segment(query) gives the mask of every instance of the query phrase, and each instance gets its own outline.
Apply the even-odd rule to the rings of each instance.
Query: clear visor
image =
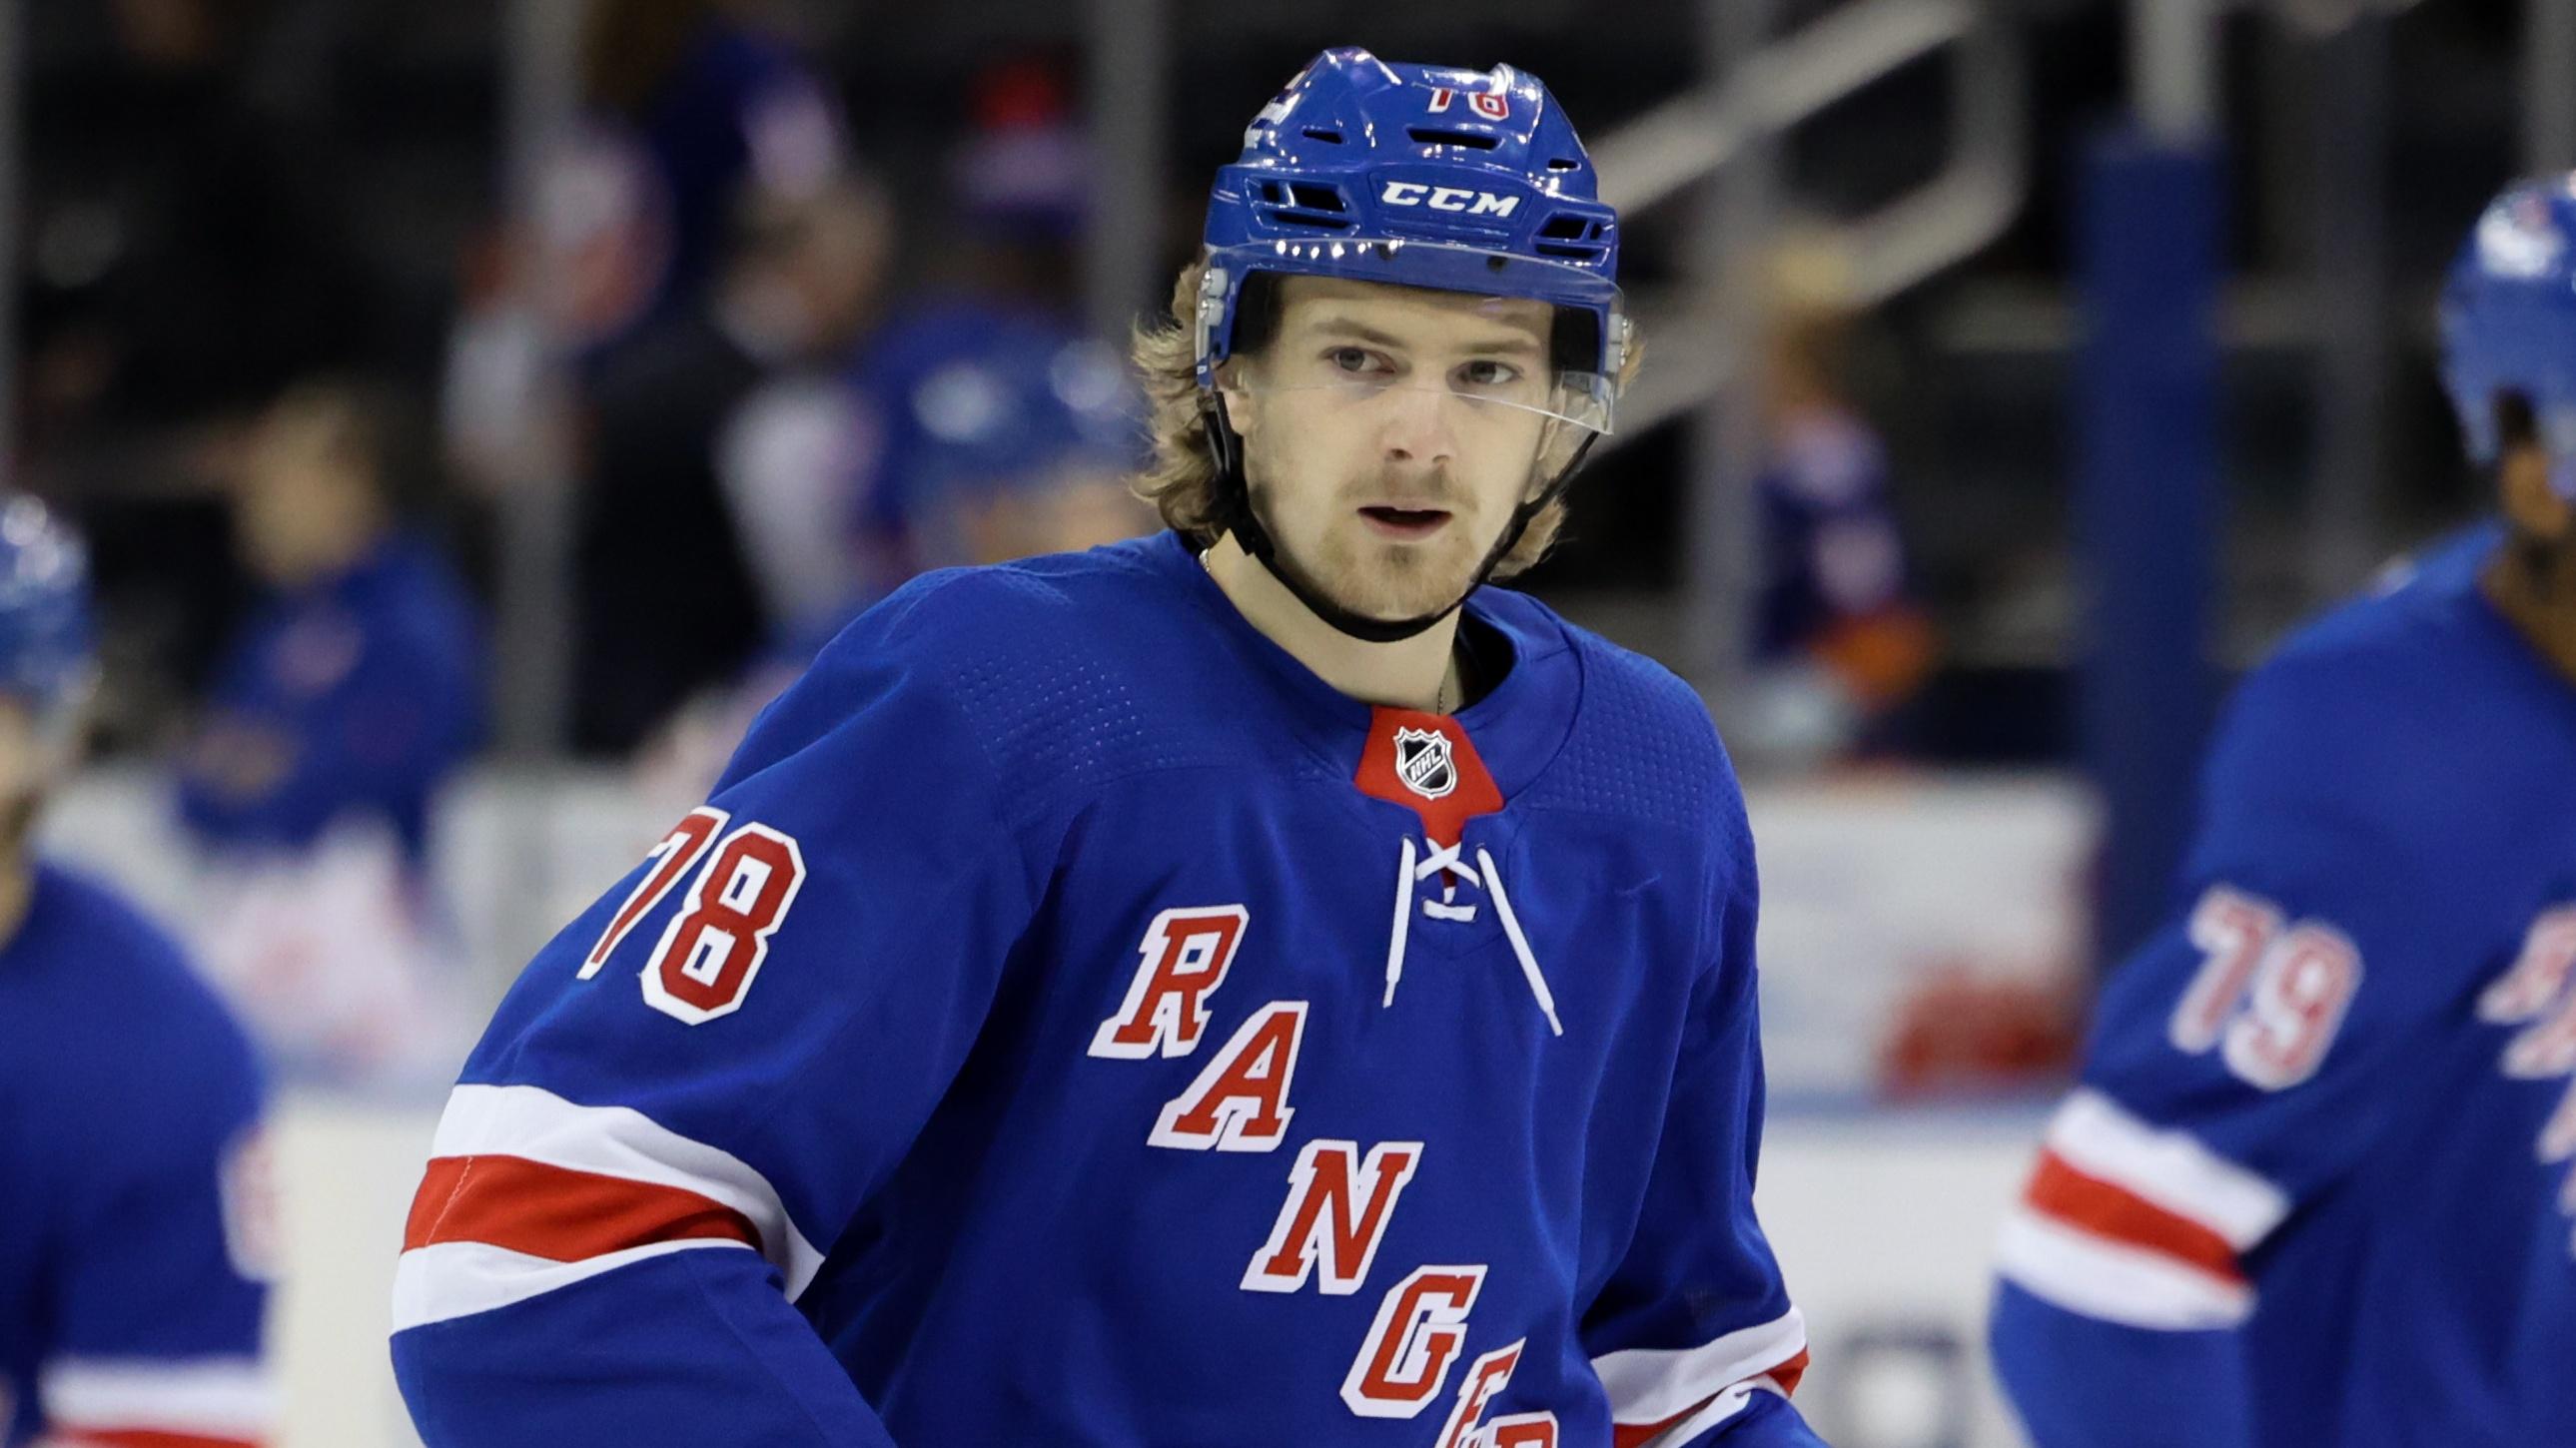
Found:
[[[1291,437],[1299,425],[1427,427],[1449,432],[1459,444],[1480,450],[1524,446],[1537,460],[1541,477],[1563,472],[1593,439],[1612,432],[1615,387],[1598,373],[1564,371],[1523,372],[1506,364],[1469,362],[1439,374],[1268,377],[1247,374],[1235,385],[1265,408],[1282,409]]]

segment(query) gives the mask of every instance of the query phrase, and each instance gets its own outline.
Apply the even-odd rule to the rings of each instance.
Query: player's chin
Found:
[[[1383,551],[1364,550],[1360,566],[1345,576],[1345,586],[1338,591],[1346,607],[1366,617],[1389,622],[1417,618],[1446,609],[1467,593],[1476,561],[1473,557],[1432,558],[1407,545]]]

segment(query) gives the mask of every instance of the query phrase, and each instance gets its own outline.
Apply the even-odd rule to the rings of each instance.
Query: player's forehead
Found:
[[[1305,340],[1345,339],[1362,344],[1540,359],[1545,356],[1553,322],[1553,307],[1541,301],[1328,277],[1290,276],[1281,279],[1280,335]]]

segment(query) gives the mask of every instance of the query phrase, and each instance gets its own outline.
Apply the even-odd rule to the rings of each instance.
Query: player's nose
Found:
[[[1388,389],[1381,403],[1380,444],[1384,455],[1389,462],[1407,462],[1426,468],[1445,466],[1456,460],[1457,434],[1453,417],[1455,398],[1441,390],[1399,387]]]

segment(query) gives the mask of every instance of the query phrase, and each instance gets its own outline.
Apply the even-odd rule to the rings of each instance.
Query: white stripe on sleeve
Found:
[[[513,1156],[565,1169],[688,1190],[745,1215],[760,1234],[765,1255],[780,1268],[789,1301],[801,1295],[821,1265],[822,1255],[793,1223],[776,1191],[758,1171],[729,1153],[674,1133],[632,1108],[582,1106],[538,1087],[462,1085],[454,1089],[437,1130],[432,1150],[433,1157]]]
[[[1592,1360],[1609,1400],[1614,1421],[1624,1425],[1660,1423],[1691,1411],[1733,1387],[1780,1365],[1807,1348],[1807,1335],[1802,1316],[1794,1306],[1776,1320],[1727,1334],[1697,1348],[1677,1350],[1623,1349]]]
[[[445,1242],[404,1252],[397,1263],[393,1297],[393,1328],[397,1332],[512,1305],[632,1263],[686,1250],[705,1249],[748,1250],[742,1243],[718,1239],[660,1242],[572,1262],[558,1262],[479,1242]]]
[[[2247,1283],[2230,1281],[2164,1255],[2079,1230],[2019,1205],[2005,1221],[1997,1262],[2002,1276],[2044,1300],[2080,1315],[2142,1329],[2164,1331],[2214,1330],[2237,1326],[2251,1314],[2256,1295]]]
[[[2076,1170],[2126,1189],[2147,1202],[2208,1228],[2241,1253],[2261,1241],[2286,1217],[2291,1204],[2286,1193],[2265,1178],[2214,1153],[2187,1132],[2156,1127],[2136,1117],[2099,1092],[2084,1088],[2071,1095],[2051,1121],[2046,1144]]]
[[[277,1404],[273,1386],[258,1360],[245,1357],[170,1360],[66,1358],[49,1363],[38,1373],[38,1398],[46,1419],[65,1429],[127,1429],[250,1442],[267,1438],[277,1421]]]

